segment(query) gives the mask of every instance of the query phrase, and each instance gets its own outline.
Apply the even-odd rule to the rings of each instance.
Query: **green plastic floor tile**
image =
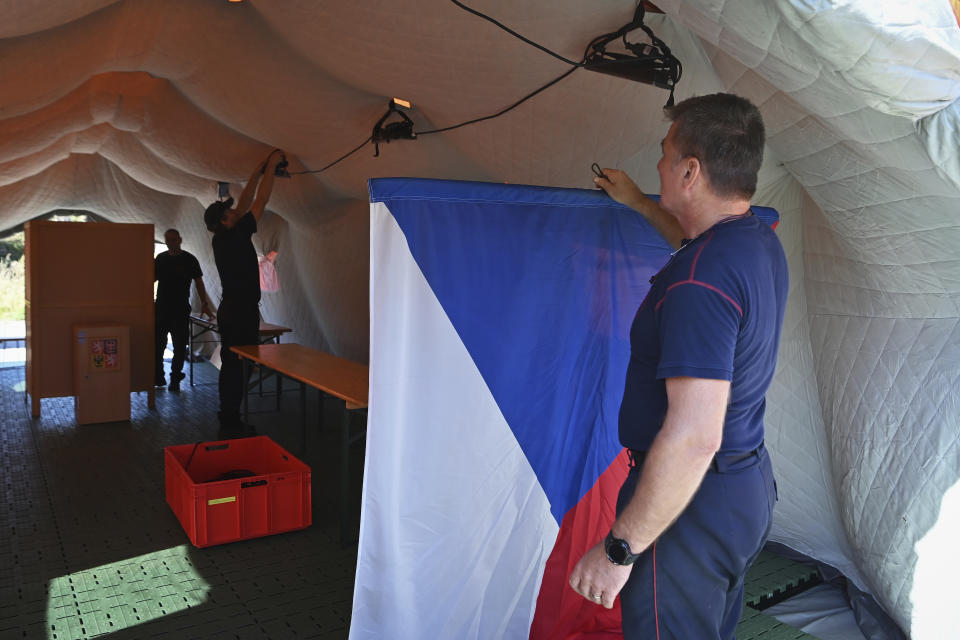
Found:
[[[218,403],[215,368],[197,364],[197,380],[214,384],[182,387],[180,395],[157,390],[156,409],[146,407],[146,394],[132,394],[130,422],[77,426],[71,397],[43,399],[41,418],[32,419],[22,393],[24,369],[0,369],[0,486],[5,490],[6,508],[0,517],[0,639],[81,640],[86,638],[200,640],[215,638],[265,638],[282,632],[280,637],[343,640],[349,623],[356,550],[339,546],[339,502],[334,499],[339,480],[338,431],[330,429],[309,431],[304,461],[313,468],[313,526],[302,531],[204,549],[194,549],[164,498],[163,451],[165,446],[216,439]],[[289,450],[299,447],[300,433],[286,425],[300,423],[298,393],[284,394],[283,412],[251,415],[251,423]],[[339,406],[327,402],[325,424],[340,424]],[[308,398],[308,424],[317,424],[318,403]],[[362,463],[352,466],[356,488],[362,485]],[[359,493],[353,509],[359,511]]]
[[[43,399],[41,418],[32,419],[22,391],[24,369],[0,368],[0,485],[6,490],[8,504],[0,542],[0,639],[81,640],[86,638],[200,640],[215,638],[311,638],[342,640],[349,630],[357,548],[343,549],[339,542],[339,437],[340,409],[335,402],[323,404],[325,429],[309,431],[305,461],[312,468],[313,526],[301,531],[203,549],[194,548],[164,500],[163,450],[165,446],[215,439],[218,403],[215,368],[197,363],[195,373],[199,386],[184,385],[179,395],[157,390],[156,409],[147,408],[145,394],[132,395],[130,422],[80,426],[75,423],[72,398]],[[746,601],[758,608],[813,581],[817,571],[764,553],[748,575]],[[251,414],[251,423],[289,451],[299,449],[299,431],[287,426],[300,423],[298,393],[283,393],[283,412]],[[741,640],[798,640],[812,637],[747,607],[736,636]],[[353,487],[362,487],[362,460],[351,461]],[[307,400],[308,424],[317,424],[319,405],[314,397]],[[359,490],[352,498],[354,526],[359,512]]]
[[[738,640],[816,640],[815,637],[795,628],[785,624],[750,607],[745,607],[743,616],[738,624],[735,635]]]
[[[745,604],[761,611],[811,587],[823,581],[816,567],[800,563],[763,551],[748,572],[745,581]]]

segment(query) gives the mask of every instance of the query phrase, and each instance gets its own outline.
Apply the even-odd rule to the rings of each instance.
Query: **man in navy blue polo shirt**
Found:
[[[642,194],[623,172],[607,169],[595,182],[617,200],[641,212],[677,250],[654,279],[631,327],[631,352],[620,415],[619,438],[631,454],[631,470],[619,494],[616,519],[607,537],[583,556],[569,577],[571,586],[585,598],[609,608],[620,593],[625,638],[732,639],[742,608],[744,575],[769,535],[776,492],[769,458],[763,446],[765,395],[774,373],[788,286],[788,271],[783,249],[774,232],[749,211],[764,147],[764,128],[760,112],[747,100],[727,93],[687,99],[666,111],[672,123],[662,143],[662,157],[657,166],[661,184],[660,206]]]

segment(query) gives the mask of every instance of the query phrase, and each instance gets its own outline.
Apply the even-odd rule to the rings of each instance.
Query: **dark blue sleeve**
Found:
[[[661,379],[684,376],[709,379],[732,380],[735,350],[742,316],[740,304],[728,293],[717,286],[694,280],[674,284],[667,292],[656,313],[661,337],[661,356],[657,370],[657,377]]]

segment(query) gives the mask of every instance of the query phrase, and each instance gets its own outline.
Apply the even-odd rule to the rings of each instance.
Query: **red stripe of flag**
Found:
[[[618,596],[612,609],[608,610],[581,597],[569,586],[568,578],[576,563],[585,552],[604,537],[614,521],[617,495],[629,469],[628,454],[624,448],[586,494],[563,518],[557,540],[546,565],[530,635],[531,640],[608,640],[622,637],[620,601]]]

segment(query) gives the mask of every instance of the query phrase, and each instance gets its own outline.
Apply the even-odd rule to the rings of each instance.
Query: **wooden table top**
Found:
[[[288,343],[230,347],[239,357],[248,359],[342,399],[346,402],[348,409],[362,408],[367,406],[369,385],[369,366],[329,354],[299,344]]]

